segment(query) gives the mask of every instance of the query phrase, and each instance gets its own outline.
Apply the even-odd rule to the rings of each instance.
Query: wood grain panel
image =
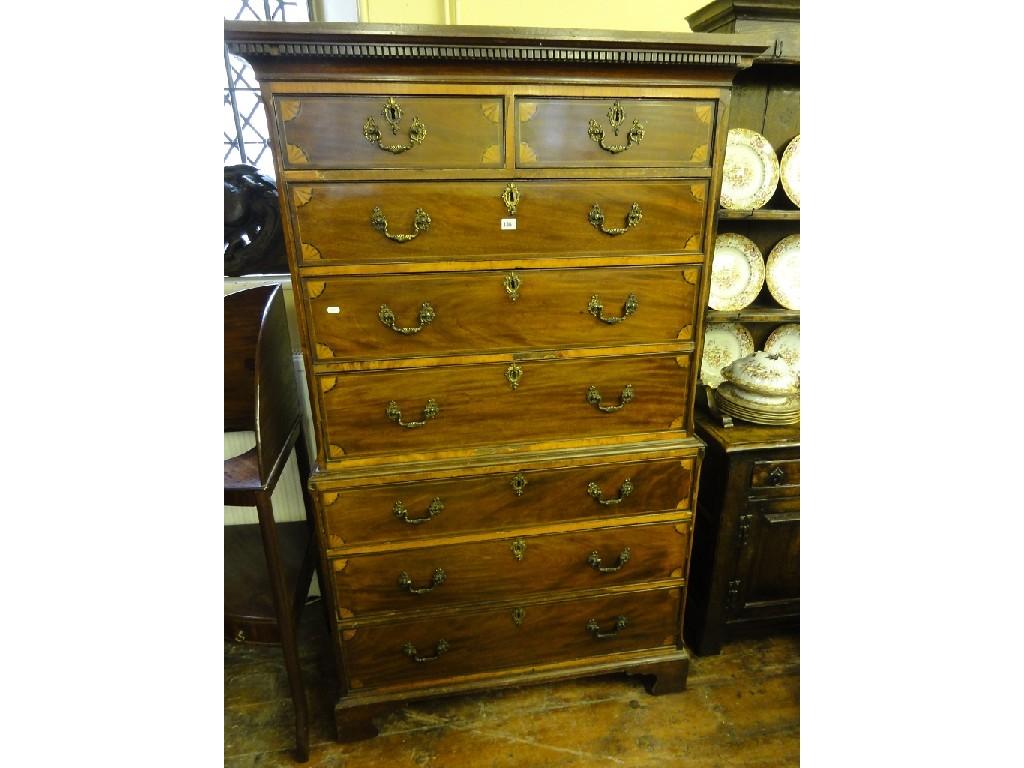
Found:
[[[291,169],[322,168],[352,169],[367,168],[498,168],[504,164],[504,129],[503,98],[499,96],[472,96],[454,97],[412,96],[388,93],[377,96],[349,95],[320,95],[286,96],[276,99],[281,113],[281,104],[297,104],[297,115],[282,123],[285,143],[303,148],[307,162],[296,162],[297,157],[286,157],[285,167]],[[404,152],[393,154],[368,141],[363,134],[363,126],[368,117],[374,120],[385,145],[410,144],[409,131],[415,117],[427,128],[422,142]],[[403,113],[395,133],[380,112],[393,94]]]
[[[303,265],[319,265],[333,261],[347,263],[388,263],[437,259],[457,259],[541,255],[565,257],[641,253],[695,253],[701,251],[705,202],[694,197],[693,188],[706,193],[707,179],[694,178],[665,181],[579,180],[517,180],[521,196],[514,230],[501,230],[500,220],[509,216],[501,196],[508,182],[335,182],[306,185],[313,189],[310,202],[295,210],[299,241],[315,247],[320,257],[312,260],[298,248]],[[380,207],[391,234],[413,234],[416,209],[427,211],[432,223],[414,239],[404,243],[393,242],[370,224],[373,208]],[[633,202],[640,204],[643,219],[623,235],[611,236],[598,231],[588,219],[593,204],[598,204],[606,217],[605,228],[624,227]]]
[[[357,617],[376,612],[428,610],[442,606],[498,600],[511,600],[555,590],[584,590],[675,578],[684,572],[689,550],[689,522],[643,525],[580,532],[504,538],[481,542],[436,546],[381,554],[361,555],[331,560],[338,596],[338,607]],[[413,595],[399,584],[400,573],[406,572],[415,588],[430,587],[435,570],[441,568],[446,579],[427,593]],[[588,556],[596,550],[605,568],[616,565],[622,552],[629,548],[629,559],[618,571],[602,574],[588,563]],[[513,544],[518,540],[524,544],[521,561],[514,555]]]
[[[678,613],[682,590],[667,589],[521,607],[517,624],[509,607],[445,618],[423,619],[359,628],[345,642],[346,673],[357,676],[366,689],[393,682],[418,682],[532,663],[544,663],[665,646],[667,639],[674,648],[678,638]],[[421,657],[432,656],[443,638],[449,649],[435,661],[417,663],[402,650],[410,642]],[[618,616],[626,617],[626,624],[614,637],[595,638],[587,626],[590,619],[597,620],[601,634],[613,631]]]
[[[614,345],[693,339],[700,267],[670,267],[666,268],[613,268],[582,270],[514,270],[519,286],[515,302],[505,287],[511,271],[405,276],[340,277],[306,282],[312,340],[324,346],[322,361],[419,356],[519,349]],[[398,326],[417,326],[420,306],[427,301],[436,317],[417,334],[403,335],[383,323],[377,315],[383,304],[395,313]],[[598,296],[604,318],[622,317],[628,296],[636,296],[636,310],[622,322],[607,324],[587,311],[591,297]]]
[[[505,378],[510,365],[498,364],[444,366],[432,368],[338,373],[335,386],[321,395],[327,442],[339,447],[346,457],[424,451],[561,438],[570,435],[580,438],[649,433],[670,429],[682,423],[688,391],[690,356],[684,354],[559,360],[524,360],[516,364],[523,370],[516,391]],[[386,412],[389,401],[396,401],[403,422],[421,421],[427,401],[433,399],[437,403],[439,414],[419,428],[404,428],[389,419]],[[605,406],[616,406],[626,385],[632,385],[634,399],[618,412],[603,413],[586,401],[589,386],[596,387]]]
[[[517,167],[707,167],[714,126],[715,101],[675,99],[569,99],[522,97],[516,99],[517,141]],[[625,150],[614,153],[605,150],[588,135],[589,120],[594,120],[602,131],[604,144],[612,147],[627,146]],[[622,108],[625,119],[615,129],[607,115],[615,102]],[[644,130],[642,140],[628,145],[627,136],[634,124],[638,119]]]
[[[694,459],[675,457],[643,462],[618,462],[566,469],[526,468],[520,472],[451,480],[422,482],[321,493],[321,505],[329,548],[351,543],[412,541],[440,535],[602,518],[608,515],[627,516],[656,511],[690,509]],[[598,483],[603,500],[615,500],[627,479],[633,490],[617,504],[603,505],[588,493],[589,483]],[[399,502],[411,519],[430,518],[422,523],[408,523],[394,514]],[[427,511],[437,498],[443,509],[431,518]]]

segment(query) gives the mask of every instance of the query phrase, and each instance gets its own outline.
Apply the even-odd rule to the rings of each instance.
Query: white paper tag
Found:
[[[329,314],[340,314],[340,307],[336,306],[328,306],[325,311]]]
[[[517,220],[514,218],[502,218],[501,221],[501,230],[516,230],[516,226]]]

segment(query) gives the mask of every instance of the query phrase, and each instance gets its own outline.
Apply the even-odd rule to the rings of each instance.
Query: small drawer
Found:
[[[679,613],[682,589],[664,589],[579,600],[506,607],[439,618],[423,619],[343,630],[343,655],[350,689],[359,689],[404,682],[415,683],[518,666],[567,661],[640,650],[678,647]]]
[[[298,254],[301,265],[388,263],[397,261],[456,260],[538,256],[575,258],[599,255],[672,254],[699,254],[702,249],[707,179],[627,181],[617,180],[515,180],[518,197],[514,229],[503,229],[502,220],[510,217],[502,195],[513,182],[498,181],[430,182],[324,182],[289,185],[299,244]]]
[[[517,142],[516,166],[522,168],[574,167],[711,167],[716,101],[707,100],[628,98],[592,98],[576,99],[525,97],[516,98]]]
[[[304,280],[313,351],[318,362],[358,359],[384,359],[523,349],[621,345],[693,340],[700,270],[699,266],[656,268],[603,268],[584,270],[525,270],[418,275],[352,276]]]
[[[281,122],[285,146],[281,154],[286,169],[416,169],[499,168],[504,166],[504,105],[501,96],[409,96],[396,93],[377,95],[277,95],[274,106]]]
[[[663,354],[557,360],[544,359],[499,363],[452,365],[377,371],[356,371],[317,374],[327,459],[454,450],[477,446],[649,434],[683,429],[690,376],[690,353]]]
[[[798,458],[793,460],[754,461],[750,485],[752,490],[774,488],[795,488],[799,486],[800,476],[800,463]]]
[[[319,493],[328,547],[340,547],[345,545],[411,541],[434,536],[505,529],[616,516],[627,516],[662,511],[690,509],[694,466],[693,450],[681,456],[643,461],[624,461],[566,468],[527,465],[517,472],[331,491],[329,486]]]
[[[480,542],[433,546],[379,554],[355,555],[330,560],[335,581],[339,617],[358,617],[377,612],[416,611],[458,604],[517,599],[530,594],[590,589],[600,590],[611,586],[685,577],[691,526],[686,522],[652,524],[567,533],[503,538]]]

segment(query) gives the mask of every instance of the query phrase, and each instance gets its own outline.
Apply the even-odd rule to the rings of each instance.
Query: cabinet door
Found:
[[[799,498],[747,501],[744,512],[737,521],[737,533],[740,550],[739,561],[732,580],[728,583],[726,596],[729,621],[741,621],[789,616],[799,614]]]

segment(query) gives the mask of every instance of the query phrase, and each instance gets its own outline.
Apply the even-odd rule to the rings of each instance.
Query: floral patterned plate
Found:
[[[779,182],[779,164],[774,149],[763,135],[747,129],[731,129],[728,134],[720,203],[723,208],[734,210],[748,210],[762,208],[774,194]]]
[[[725,380],[720,371],[736,360],[752,354],[754,350],[753,338],[744,326],[737,323],[711,323],[706,326],[700,373],[702,383],[713,388],[717,387]]]
[[[799,310],[800,280],[799,264],[800,242],[800,234],[793,234],[778,242],[770,253],[767,262],[767,284],[772,297],[784,308]]]
[[[800,367],[800,325],[795,323],[779,326],[769,335],[764,345],[764,351],[770,354],[777,354],[784,360],[794,372],[799,373]]]
[[[755,243],[742,235],[731,233],[719,234],[715,242],[712,266],[710,293],[708,303],[712,309],[730,311],[743,309],[757,297],[765,281],[765,266],[763,256]]]
[[[787,146],[782,156],[780,173],[782,186],[787,197],[799,208],[800,204],[800,135],[798,134]]]

